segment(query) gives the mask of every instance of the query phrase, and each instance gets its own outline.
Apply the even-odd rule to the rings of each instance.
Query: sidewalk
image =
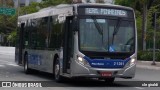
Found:
[[[151,65],[152,63],[152,61],[137,61],[137,66],[138,68],[149,69],[156,70],[160,70],[160,62],[156,62],[156,65]]]

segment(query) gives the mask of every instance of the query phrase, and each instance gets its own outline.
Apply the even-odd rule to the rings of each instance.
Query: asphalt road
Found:
[[[85,79],[87,80],[78,79],[74,79],[72,80],[68,79],[63,83],[56,83],[53,78],[51,74],[35,71],[31,74],[25,74],[23,70],[23,67],[16,65],[14,61],[14,55],[9,54],[9,55],[4,54],[0,54],[0,81],[46,81],[51,85],[53,85],[53,87],[29,88],[5,88],[0,87],[0,90],[2,89],[5,90],[22,90],[20,89],[27,90],[152,90],[160,90],[160,87],[142,87],[130,86],[127,81],[132,81],[132,83],[139,83],[133,81],[160,81],[160,71],[158,70],[151,70],[147,69],[139,68],[136,69],[136,75],[134,79],[121,79],[117,78],[115,83],[111,85],[107,85],[104,81],[95,80],[91,80]],[[120,81],[124,81],[125,82],[120,82]]]

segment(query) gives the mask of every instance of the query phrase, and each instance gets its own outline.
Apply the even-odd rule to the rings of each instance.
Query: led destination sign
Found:
[[[99,8],[85,8],[85,14],[88,15],[103,15],[114,16],[127,17],[127,11],[123,10],[113,9]]]

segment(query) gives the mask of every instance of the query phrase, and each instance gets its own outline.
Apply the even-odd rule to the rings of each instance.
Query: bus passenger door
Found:
[[[15,59],[17,63],[17,64],[22,65],[23,64],[22,59],[23,43],[24,45],[23,40],[23,35],[24,37],[23,33],[24,35],[24,29],[25,23],[21,23],[20,27],[21,28],[17,31],[19,36],[18,35],[17,42],[15,52],[16,56],[15,54]]]
[[[72,23],[72,17],[67,17],[66,20],[64,30],[64,39],[63,48],[64,46],[63,53],[63,73],[70,73],[70,64],[71,60],[70,62],[71,58],[73,58],[73,38]]]

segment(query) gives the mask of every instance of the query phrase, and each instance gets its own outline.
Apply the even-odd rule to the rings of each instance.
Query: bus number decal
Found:
[[[114,66],[123,66],[124,64],[124,62],[114,62]]]

